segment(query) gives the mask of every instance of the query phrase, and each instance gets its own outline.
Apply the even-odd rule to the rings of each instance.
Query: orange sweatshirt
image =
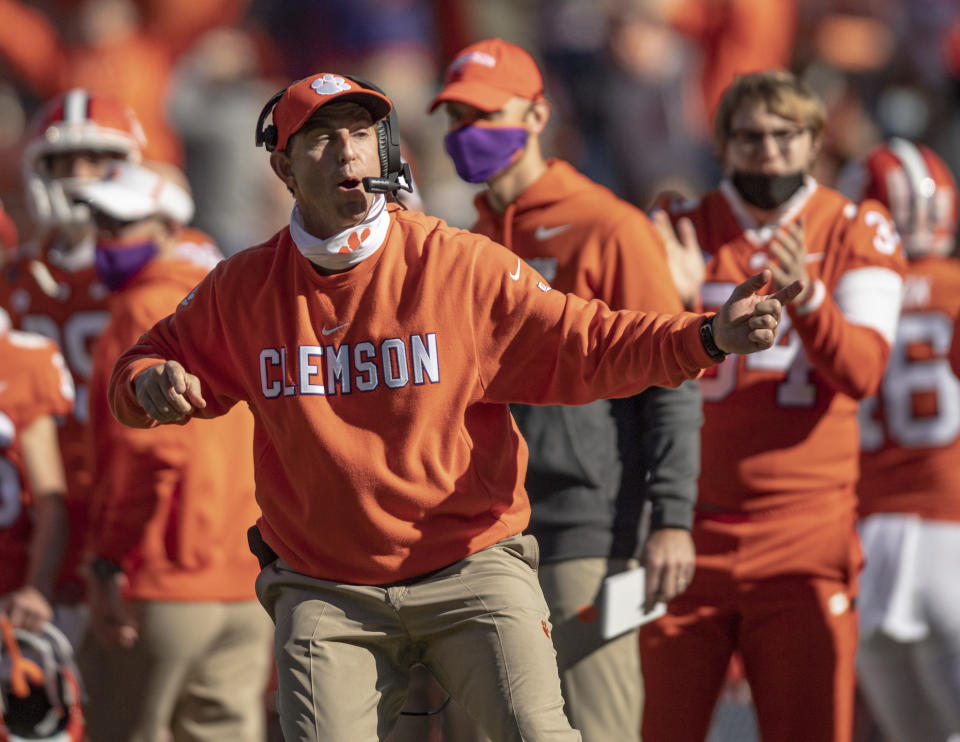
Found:
[[[238,253],[219,265],[179,306],[118,360],[108,391],[113,412],[126,425],[153,425],[136,401],[131,380],[160,359],[175,359],[200,378],[208,417],[221,415],[239,400],[249,403],[256,421],[254,456],[263,537],[292,568],[314,577],[360,584],[382,584],[430,573],[526,528],[530,509],[523,485],[527,453],[507,406],[508,402],[579,404],[596,398],[633,395],[648,385],[676,385],[712,364],[699,341],[700,316],[611,312],[605,305],[553,291],[538,274],[502,246],[426,215],[392,209],[387,239],[377,253],[345,273],[322,277],[297,250],[286,228],[264,244]]]
[[[683,309],[667,265],[665,249],[657,231],[643,212],[618,198],[609,190],[591,181],[562,160],[551,159],[546,172],[500,214],[494,212],[483,192],[474,199],[479,218],[471,230],[504,244],[544,276],[555,289],[587,298],[599,298],[611,307],[677,313]]]
[[[253,437],[253,419],[246,409],[237,408],[215,420],[193,420],[181,427],[168,427],[153,431],[133,429],[118,423],[110,413],[105,392],[115,359],[158,320],[170,312],[206,274],[209,267],[182,259],[158,260],[150,262],[110,299],[111,320],[95,348],[90,403],[94,485],[88,541],[92,552],[122,565],[129,580],[127,596],[133,599],[179,601],[229,601],[254,599],[253,584],[259,569],[246,544],[246,530],[260,516],[254,495],[253,465],[250,456]]]

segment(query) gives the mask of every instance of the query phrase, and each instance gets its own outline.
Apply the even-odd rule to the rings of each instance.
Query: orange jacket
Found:
[[[40,335],[9,330],[0,325],[0,565],[0,596],[22,587],[28,563],[28,550],[32,528],[29,510],[33,498],[26,481],[20,433],[38,418],[53,415],[67,415],[73,406],[73,387],[56,344]],[[0,310],[0,324],[5,325],[7,321]]]
[[[861,476],[858,488],[861,516],[878,512],[909,513],[932,519],[960,521],[960,399],[960,384],[950,366],[948,355],[960,308],[960,261],[947,258],[929,258],[910,261],[906,278],[903,310],[889,364],[878,394],[861,403]]]
[[[123,565],[129,581],[128,597],[145,600],[192,601],[229,601],[254,599],[253,584],[259,569],[246,544],[246,530],[260,515],[254,499],[253,466],[250,457],[254,423],[248,410],[238,408],[216,420],[194,420],[181,427],[168,427],[153,431],[132,429],[117,422],[109,412],[106,390],[115,359],[156,322],[172,310],[206,274],[208,268],[182,259],[153,260],[110,298],[111,321],[96,345],[90,398],[91,428],[95,482],[88,539],[91,552]]]
[[[552,291],[539,275],[502,246],[424,215],[392,208],[388,234],[380,251],[345,273],[322,277],[297,250],[286,228],[262,245],[241,252],[222,262],[186,300],[118,360],[109,390],[112,411],[125,424],[146,427],[153,424],[136,402],[131,380],[159,359],[176,359],[201,379],[207,417],[220,415],[241,399],[250,405],[256,421],[254,454],[263,537],[293,569],[321,578],[363,584],[380,584],[429,573],[524,529],[530,514],[523,483],[527,452],[508,409],[507,402],[579,404],[603,396],[626,396],[651,384],[676,385],[711,363],[698,338],[702,317],[612,312],[603,304]]]
[[[767,264],[770,258],[767,246],[776,228],[802,217],[806,220],[807,269],[815,289],[805,308],[790,304],[774,348],[749,356],[730,356],[701,380],[705,413],[699,505],[715,510],[754,513],[792,507],[838,508],[849,513],[856,507],[852,490],[858,474],[857,400],[875,393],[885,370],[898,315],[905,262],[890,216],[880,203],[867,200],[858,207],[837,193],[810,180],[783,208],[782,220],[772,228],[754,227],[741,199],[727,180],[697,203],[673,205],[673,217],[690,216],[708,261],[701,301],[707,311],[721,305],[735,285]]]

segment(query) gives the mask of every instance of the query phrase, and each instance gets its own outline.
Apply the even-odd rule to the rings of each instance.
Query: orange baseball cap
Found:
[[[276,150],[281,151],[285,150],[289,138],[298,131],[318,108],[333,102],[354,102],[368,110],[374,122],[378,121],[388,116],[392,108],[392,103],[386,96],[374,90],[364,87],[347,77],[330,73],[319,73],[294,83],[286,89],[274,108],[272,116],[277,132]]]
[[[513,96],[536,101],[542,97],[544,87],[542,75],[536,63],[529,53],[519,46],[498,38],[476,42],[462,50],[449,65],[446,72],[443,88],[430,105],[429,111],[433,112],[443,102],[462,102],[485,112],[499,111]]]

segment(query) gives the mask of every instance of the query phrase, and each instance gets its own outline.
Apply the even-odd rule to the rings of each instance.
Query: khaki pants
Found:
[[[581,731],[585,742],[611,742],[615,740],[638,742],[642,717],[643,691],[639,650],[639,628],[604,641],[596,611],[580,615],[580,608],[596,604],[600,609],[599,598],[604,578],[636,566],[636,560],[593,558],[580,558],[542,564],[539,569],[540,583],[551,612],[566,713],[572,724]]]
[[[258,596],[275,621],[276,654],[279,679],[279,711],[286,742],[371,742],[385,738],[404,705],[411,665],[423,663],[448,694],[456,698],[496,742],[573,742],[581,739],[564,714],[547,610],[536,576],[537,548],[532,536],[514,536],[430,575],[393,586],[359,586],[314,579],[295,572],[280,559],[264,569],[257,581]]]
[[[264,691],[269,675],[271,625],[261,606],[254,601],[230,603],[183,603],[149,601],[131,603],[139,621],[139,639],[131,650],[102,646],[90,631],[77,657],[89,701],[85,710],[90,742],[164,742],[169,729],[175,742],[262,742],[264,735]]]
[[[635,629],[611,640],[603,640],[598,612],[590,612],[581,617],[580,608],[597,604],[604,578],[636,566],[636,560],[593,558],[580,558],[539,565],[539,580],[551,614],[553,642],[556,649],[566,714],[572,725],[581,732],[584,742],[639,742],[643,700],[643,690],[638,643],[639,630]],[[454,742],[486,742],[486,738],[456,704],[451,704],[444,713],[444,731]]]

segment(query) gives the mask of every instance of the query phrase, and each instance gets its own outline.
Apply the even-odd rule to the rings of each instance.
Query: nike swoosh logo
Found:
[[[542,241],[549,239],[569,229],[573,225],[569,224],[565,224],[550,228],[547,228],[542,225],[538,226],[535,232],[535,238]]]
[[[345,327],[351,323],[347,322],[332,328],[328,328],[324,327],[322,330],[322,335],[327,336]]]
[[[824,257],[824,253],[816,253],[814,254],[809,254],[805,256],[804,261],[809,263],[814,262],[822,261]]]
[[[520,272],[521,264],[521,260],[522,259],[518,258],[517,269],[512,273],[508,274],[511,279],[518,282]]]

